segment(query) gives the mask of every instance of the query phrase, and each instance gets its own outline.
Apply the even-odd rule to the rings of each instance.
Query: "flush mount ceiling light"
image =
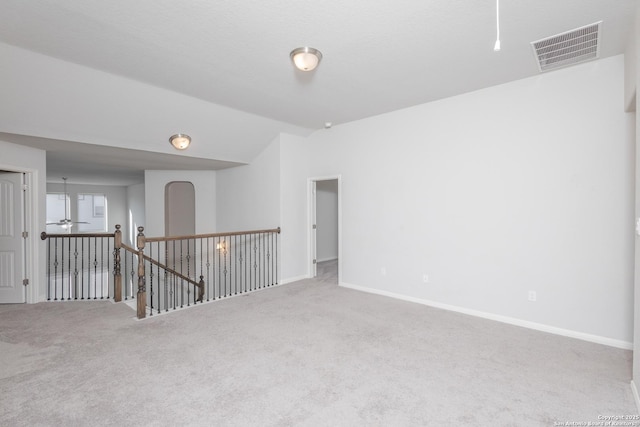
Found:
[[[179,150],[184,150],[189,147],[191,141],[191,137],[185,134],[179,134],[181,133],[173,135],[169,139],[170,143],[174,146],[173,147]]]
[[[314,48],[310,47],[301,47],[295,49],[291,51],[290,56],[294,64],[299,70],[304,71],[311,71],[315,69],[318,65],[321,59],[322,59],[322,55],[320,51]]]

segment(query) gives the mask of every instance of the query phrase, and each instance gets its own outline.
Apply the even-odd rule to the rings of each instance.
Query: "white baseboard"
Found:
[[[308,275],[303,275],[301,276],[294,277],[283,279],[281,279],[280,284],[286,284],[302,280],[310,278]]]
[[[340,282],[340,286],[364,292],[380,295],[446,310],[474,316],[535,330],[573,338],[627,350],[633,350],[633,344],[630,342],[564,329],[529,321],[465,308],[441,303],[381,290]]]
[[[630,384],[636,405],[636,407],[640,414],[640,397],[638,393],[638,390],[636,386],[634,381],[632,380]]]

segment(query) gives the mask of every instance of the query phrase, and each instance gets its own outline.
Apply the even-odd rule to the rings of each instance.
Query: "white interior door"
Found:
[[[24,303],[26,294],[23,283],[24,269],[24,240],[22,236],[24,226],[23,173],[0,172],[0,303]]]

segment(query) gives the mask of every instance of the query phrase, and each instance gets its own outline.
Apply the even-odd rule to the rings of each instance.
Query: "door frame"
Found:
[[[43,275],[42,276],[38,267],[40,263],[39,248],[39,235],[38,231],[39,227],[38,221],[39,203],[38,197],[39,191],[38,184],[38,175],[39,171],[35,169],[22,168],[11,165],[0,164],[0,170],[24,174],[24,183],[27,189],[25,192],[23,200],[24,206],[24,225],[25,229],[28,233],[28,237],[24,240],[24,271],[29,282],[26,292],[26,304],[38,303],[40,295],[39,289]]]
[[[338,273],[338,284],[342,284],[342,179],[340,174],[336,175],[322,176],[308,178],[307,187],[307,203],[308,207],[307,211],[308,249],[308,270],[307,274],[310,278],[314,277],[314,255],[317,251],[317,243],[315,237],[315,233],[313,228],[315,216],[316,202],[315,185],[318,181],[337,180],[338,184]]]

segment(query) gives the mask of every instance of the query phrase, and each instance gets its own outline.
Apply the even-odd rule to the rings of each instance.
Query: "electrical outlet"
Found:
[[[528,294],[528,300],[532,302],[536,302],[537,300],[537,295],[536,291],[529,291]]]
[[[429,283],[429,275],[427,274],[423,274],[423,282],[425,283]]]
[[[382,276],[386,276],[386,269],[387,268],[383,267],[381,269],[381,274]]]

